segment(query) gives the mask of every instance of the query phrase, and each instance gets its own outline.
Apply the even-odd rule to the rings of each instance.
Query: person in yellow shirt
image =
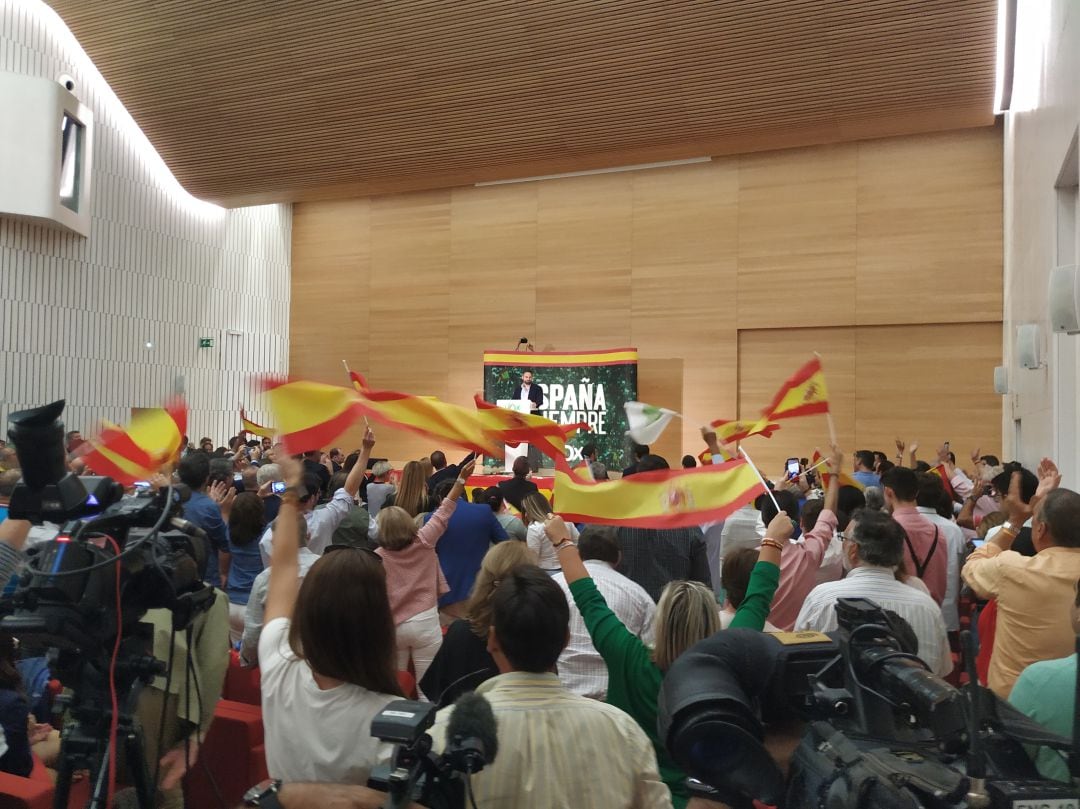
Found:
[[[1030,503],[1024,503],[1020,493],[1020,473],[1014,473],[1008,495],[1001,503],[1008,520],[991,540],[971,554],[962,571],[962,577],[980,598],[996,598],[998,607],[997,626],[988,677],[988,687],[1001,698],[1007,699],[1018,676],[1029,665],[1037,661],[1067,657],[1072,652],[1075,638],[1069,616],[1080,572],[1080,493],[1058,488],[1061,476],[1053,462],[1045,457],[1038,467],[1039,486]],[[1024,557],[1010,548],[1020,529],[1030,517],[1032,521],[1032,541],[1037,552],[1034,557]]]

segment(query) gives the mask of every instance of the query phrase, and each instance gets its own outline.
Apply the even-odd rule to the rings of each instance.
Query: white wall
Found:
[[[56,14],[39,0],[0,0],[0,70],[51,78],[67,73],[76,80],[76,95],[93,110],[95,118],[91,235],[86,239],[0,217],[0,422],[5,436],[9,412],[64,397],[69,401],[64,419],[69,429],[92,430],[99,419],[127,421],[132,407],[157,406],[172,389],[175,377],[183,377],[190,409],[189,433],[194,441],[205,433],[220,443],[239,429],[237,403],[247,400],[250,417],[257,421],[267,417],[252,406],[251,373],[287,370],[288,347],[291,205],[226,210],[195,200],[182,190]],[[214,337],[214,349],[198,349],[199,337]]]
[[[1080,396],[1078,364],[1080,336],[1054,335],[1049,326],[1047,286],[1050,269],[1058,263],[1078,263],[1076,209],[1063,204],[1070,193],[1054,188],[1080,119],[1080,4],[1073,0],[1022,0],[1018,5],[1016,67],[1012,109],[1006,116],[1004,197],[1005,203],[1005,356],[1009,371],[1011,392],[1003,409],[1004,454],[1034,465],[1044,454],[1054,457],[1064,469],[1066,485],[1080,490],[1080,445],[1077,441],[1077,400]],[[1026,323],[1040,323],[1045,367],[1035,370],[1020,369],[1016,361],[1014,343],[1016,326]],[[1021,421],[1018,442],[1014,420]]]

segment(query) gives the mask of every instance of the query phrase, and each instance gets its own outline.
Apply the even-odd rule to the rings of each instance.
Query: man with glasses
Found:
[[[819,585],[810,592],[795,622],[795,631],[810,630],[824,632],[835,630],[838,626],[835,608],[838,598],[865,598],[903,618],[910,626],[918,640],[918,655],[936,675],[945,676],[952,671],[952,661],[941,611],[934,599],[921,590],[897,580],[895,571],[903,560],[905,535],[902,527],[890,516],[878,511],[865,509],[856,511],[842,536],[844,568],[849,571],[843,580]]]
[[[1061,475],[1052,461],[1044,457],[1037,470],[1038,486],[1030,503],[1024,503],[1021,472],[1012,471],[1012,483],[1001,505],[1008,518],[1002,529],[970,556],[962,571],[962,577],[979,597],[997,599],[997,623],[988,676],[988,687],[1002,698],[1008,698],[1019,675],[1027,666],[1037,661],[1064,658],[1074,650],[1075,637],[1069,616],[1080,572],[1080,494],[1067,489],[1058,489]],[[1036,552],[1034,556],[1025,556],[1013,550],[1014,543],[1028,519],[1031,524],[1031,539]]]

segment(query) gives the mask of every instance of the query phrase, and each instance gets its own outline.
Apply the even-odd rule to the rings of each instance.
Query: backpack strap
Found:
[[[924,577],[924,574],[937,548],[939,540],[939,529],[935,524],[934,529],[934,538],[930,549],[925,559],[921,561],[916,553],[914,548],[909,538],[905,534],[905,540],[909,552],[914,562],[916,570],[916,574],[920,579]]]

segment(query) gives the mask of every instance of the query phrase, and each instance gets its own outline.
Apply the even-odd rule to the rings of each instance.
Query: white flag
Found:
[[[654,443],[660,436],[673,417],[681,417],[680,413],[664,408],[660,408],[640,402],[631,401],[624,404],[629,428],[626,433],[635,443],[647,445]]]

